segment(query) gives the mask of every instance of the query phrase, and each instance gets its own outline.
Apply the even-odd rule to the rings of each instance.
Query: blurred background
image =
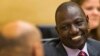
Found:
[[[12,21],[20,19],[23,20],[28,21],[37,25],[55,25],[54,19],[55,15],[54,17],[55,13],[55,11],[58,5],[63,2],[67,0],[0,0],[0,26],[1,28],[4,24],[9,22]]]

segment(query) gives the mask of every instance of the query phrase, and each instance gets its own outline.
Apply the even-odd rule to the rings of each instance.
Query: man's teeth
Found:
[[[73,38],[72,39],[72,40],[76,40],[81,38],[81,36],[77,36]]]

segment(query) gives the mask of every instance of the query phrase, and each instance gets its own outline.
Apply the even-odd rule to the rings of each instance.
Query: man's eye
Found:
[[[81,26],[82,24],[82,22],[78,23],[78,26]]]
[[[68,27],[67,26],[63,26],[59,29],[66,30]]]
[[[80,26],[84,23],[81,21],[80,22],[76,22],[75,25]]]

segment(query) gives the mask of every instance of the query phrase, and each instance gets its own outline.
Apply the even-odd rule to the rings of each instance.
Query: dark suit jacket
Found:
[[[54,39],[54,40],[46,42],[44,45],[45,56],[68,56],[67,53],[61,43],[59,39]],[[90,56],[100,56],[100,42],[89,38],[87,41],[87,48],[89,55]]]

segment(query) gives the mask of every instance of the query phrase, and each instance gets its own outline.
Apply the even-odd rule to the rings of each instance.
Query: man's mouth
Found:
[[[81,39],[81,36],[76,36],[70,39],[74,40],[72,41],[77,41]]]
[[[81,38],[81,36],[76,36],[72,38],[72,40],[76,40]]]

